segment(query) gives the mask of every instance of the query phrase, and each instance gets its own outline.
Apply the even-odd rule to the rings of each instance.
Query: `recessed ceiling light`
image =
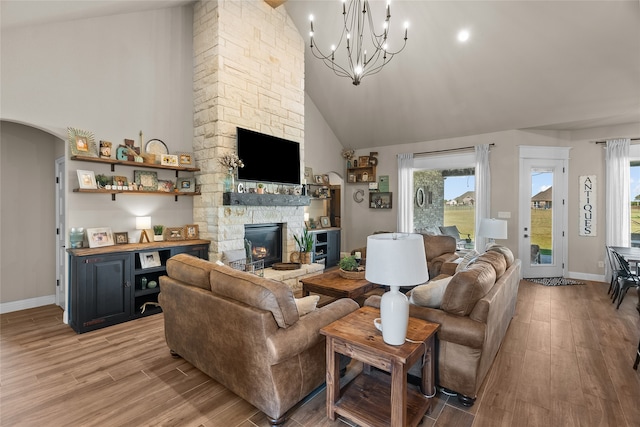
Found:
[[[469,30],[463,29],[458,32],[457,37],[458,41],[462,43],[467,42],[470,36]]]

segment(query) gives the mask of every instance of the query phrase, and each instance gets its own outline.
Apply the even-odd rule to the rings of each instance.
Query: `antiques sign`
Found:
[[[579,179],[580,203],[579,210],[580,214],[579,227],[579,236],[596,237],[597,216],[596,207],[597,202],[596,195],[596,175],[590,175],[588,176],[580,176]]]

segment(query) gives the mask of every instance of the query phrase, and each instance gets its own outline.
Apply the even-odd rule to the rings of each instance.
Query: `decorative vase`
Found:
[[[143,276],[140,281],[141,285],[141,289],[147,289],[147,278],[144,276]]]
[[[311,264],[312,262],[312,253],[310,252],[300,252],[300,260],[299,262],[303,264]]]
[[[224,192],[233,192],[234,184],[234,180],[233,169],[229,168],[226,176],[224,179]]]

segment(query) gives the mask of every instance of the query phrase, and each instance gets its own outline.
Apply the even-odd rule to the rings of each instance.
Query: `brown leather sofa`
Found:
[[[439,308],[431,308],[410,304],[410,316],[437,323],[442,325],[437,333],[436,372],[438,385],[457,394],[461,403],[467,406],[472,405],[498,351],[514,313],[520,277],[521,260],[514,260],[511,251],[503,247],[496,247],[479,256],[469,266],[455,273],[456,264],[444,264],[442,271],[454,273],[445,291]],[[365,300],[365,305],[379,307],[381,297],[373,296]],[[411,375],[420,376],[419,366],[414,366],[410,371]],[[441,275],[436,280],[447,276]]]
[[[272,426],[284,424],[287,411],[325,381],[325,338],[319,333],[319,329],[357,309],[359,305],[350,299],[340,299],[300,317],[298,313],[292,290],[284,283],[260,277],[180,253],[167,261],[167,275],[160,278],[159,302],[163,309],[166,341],[170,350],[183,358],[221,384],[265,413]]]
[[[429,273],[429,277],[433,278],[439,275],[443,264],[452,262],[459,258],[456,252],[456,239],[447,235],[440,235],[422,234],[424,242],[427,266]],[[360,252],[363,259],[366,259],[366,247],[362,247],[351,251],[352,256],[356,252]]]

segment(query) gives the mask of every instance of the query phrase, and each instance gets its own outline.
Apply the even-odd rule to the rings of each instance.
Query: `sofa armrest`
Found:
[[[440,328],[437,333],[438,339],[473,348],[481,349],[484,343],[485,337],[486,324],[479,322],[473,320],[467,316],[459,316],[447,313],[442,310],[419,306],[410,303],[410,316],[431,322],[440,324]],[[372,296],[365,301],[365,305],[380,308],[380,296]]]
[[[446,262],[443,263],[440,270],[440,274],[444,274],[448,276],[452,276],[454,275],[459,264],[460,263],[454,261],[450,261]]]
[[[272,335],[267,340],[270,362],[273,365],[288,359],[302,352],[316,344],[319,340],[323,338],[319,331],[322,328],[358,309],[359,305],[353,299],[343,298],[315,310],[302,317],[293,325],[287,328],[280,328]]]

